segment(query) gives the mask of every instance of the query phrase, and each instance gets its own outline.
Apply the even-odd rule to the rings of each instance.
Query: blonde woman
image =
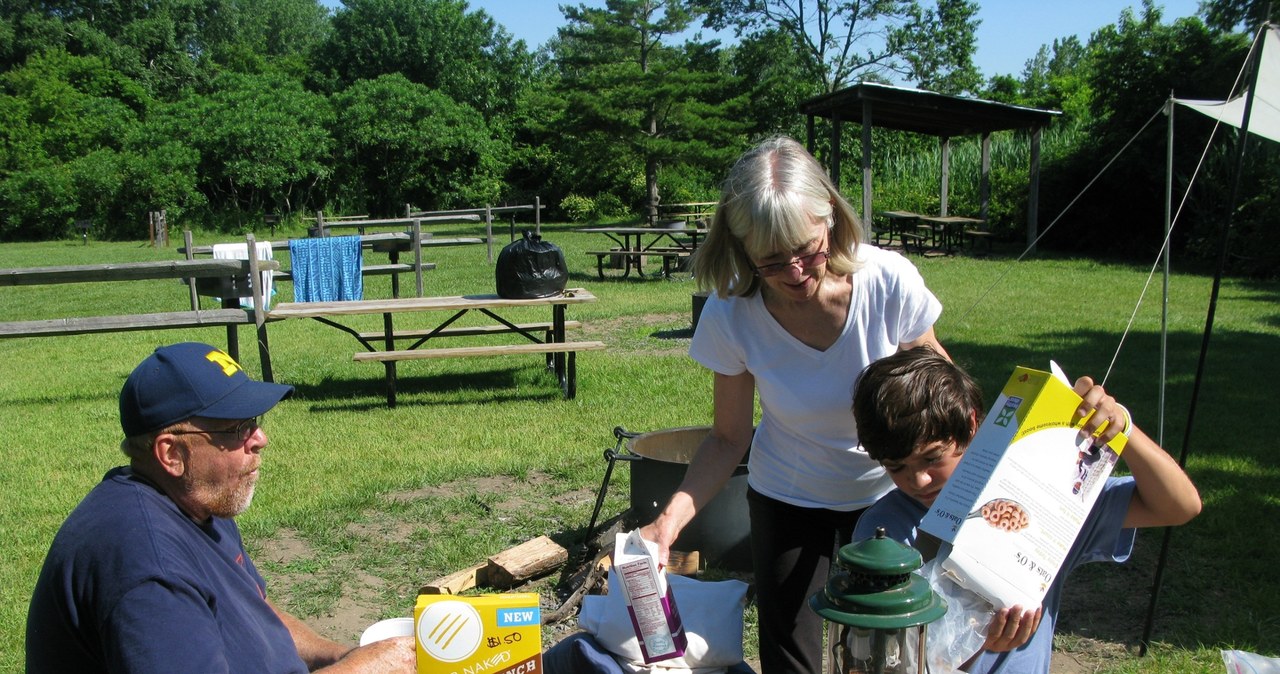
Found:
[[[676,493],[642,534],[657,542],[664,558],[685,524],[719,491],[750,449],[748,477],[753,562],[757,592],[761,665],[765,674],[821,671],[821,619],[806,608],[807,597],[820,590],[827,577],[831,554],[838,542],[847,542],[860,513],[894,486],[884,470],[860,448],[850,410],[854,382],[862,369],[875,360],[924,343],[945,354],[933,331],[942,308],[912,264],[900,255],[862,243],[862,228],[853,211],[815,159],[796,141],[782,137],[767,140],[741,156],[729,173],[706,240],[694,257],[694,274],[702,288],[714,291],[704,308],[689,353],[713,372],[714,428],[699,449]],[[757,394],[762,414],[758,427],[752,422]]]

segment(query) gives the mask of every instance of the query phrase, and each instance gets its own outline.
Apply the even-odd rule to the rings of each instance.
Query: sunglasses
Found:
[[[170,431],[170,434],[177,435],[195,434],[208,435],[229,435],[234,437],[241,444],[245,443],[260,427],[259,418],[255,417],[241,421],[235,426],[229,429],[215,430],[188,430]]]
[[[810,269],[823,265],[830,257],[828,249],[807,255],[794,257],[787,261],[758,266],[752,265],[752,269],[757,277],[764,278],[774,276],[785,272],[798,263],[802,269]]]

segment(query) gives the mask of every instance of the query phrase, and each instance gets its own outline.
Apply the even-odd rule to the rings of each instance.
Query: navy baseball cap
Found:
[[[138,365],[128,377],[121,391],[119,401],[121,426],[126,436],[141,435],[196,416],[217,419],[247,419],[262,415],[295,391],[292,386],[257,381],[250,379],[237,362],[218,348],[202,343],[186,342],[161,347]]]

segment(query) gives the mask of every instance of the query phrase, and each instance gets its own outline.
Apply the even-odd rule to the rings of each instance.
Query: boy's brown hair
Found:
[[[961,450],[967,447],[984,414],[984,406],[980,387],[966,372],[926,345],[879,359],[864,370],[856,384],[853,400],[853,411],[861,444],[873,460],[904,460],[917,448],[936,441],[955,441]]]

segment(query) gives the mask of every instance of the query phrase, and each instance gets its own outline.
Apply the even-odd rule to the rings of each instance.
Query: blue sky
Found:
[[[1041,45],[1051,44],[1054,39],[1077,34],[1083,44],[1094,30],[1115,22],[1124,8],[1133,6],[1137,12],[1142,5],[1139,0],[979,0],[981,23],[977,32],[978,47],[975,62],[985,77],[1000,74],[1020,75],[1027,60],[1033,57]],[[558,5],[580,3],[558,0],[468,0],[471,9],[482,9],[517,38],[524,39],[531,49],[541,45],[565,22]],[[1163,21],[1168,24],[1176,18],[1195,14],[1199,0],[1156,0],[1156,4],[1163,8]],[[327,7],[340,6],[340,0],[321,0]],[[586,0],[587,6],[603,6],[603,0]]]

